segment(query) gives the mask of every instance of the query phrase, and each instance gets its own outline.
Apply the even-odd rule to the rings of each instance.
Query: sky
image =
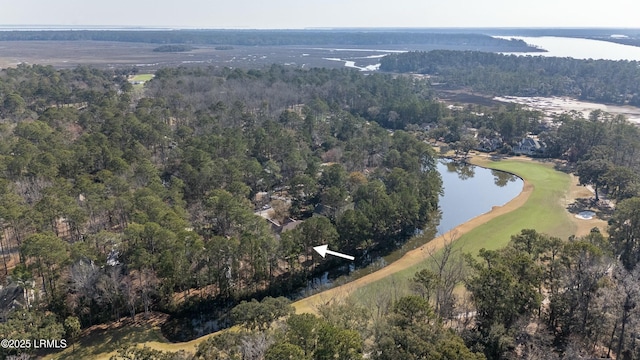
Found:
[[[0,26],[25,25],[56,25],[68,27],[97,26],[184,28],[216,28],[287,29],[337,27],[615,27],[640,28],[639,7],[637,0],[538,0],[534,1],[502,0],[280,0],[120,0],[0,0]]]

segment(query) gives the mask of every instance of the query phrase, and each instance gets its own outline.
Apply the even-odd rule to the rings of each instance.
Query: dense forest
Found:
[[[267,293],[288,294],[318,272],[335,265],[312,254],[312,246],[326,244],[360,256],[375,249],[393,249],[434,218],[441,186],[432,148],[405,131],[387,132],[376,120],[397,121],[403,106],[429,97],[424,83],[382,75],[367,77],[349,70],[289,70],[277,65],[264,70],[168,69],[158,72],[142,98],[127,81],[126,74],[86,68],[57,71],[49,67],[22,65],[0,73],[0,95],[2,99],[0,211],[3,233],[0,243],[3,276],[11,284],[24,289],[33,306],[30,315],[44,321],[30,330],[22,327],[24,312],[11,312],[1,331],[7,337],[30,331],[61,335],[66,318],[86,326],[154,310],[180,314],[200,302],[214,316],[240,299]],[[358,115],[371,112],[370,122]],[[266,209],[268,219],[255,214]],[[295,224],[290,231],[282,230],[289,223]]]
[[[102,71],[86,66],[64,71],[43,66],[22,65],[0,71],[0,249],[3,295],[13,296],[20,311],[3,307],[0,334],[5,338],[66,338],[73,344],[82,329],[142,313],[163,312],[171,316],[162,330],[172,339],[190,339],[201,333],[191,319],[216,320],[220,326],[238,325],[238,332],[227,332],[203,342],[195,353],[172,354],[123,346],[117,358],[192,359],[418,359],[509,359],[513,358],[550,359],[614,355],[618,358],[637,358],[640,315],[636,309],[639,253],[640,130],[622,117],[594,111],[587,119],[577,113],[566,113],[547,121],[540,113],[517,105],[448,107],[434,99],[434,91],[426,80],[395,74],[363,74],[355,70],[295,69],[275,65],[261,69],[197,68],[163,68],[142,88],[129,84],[130,69]],[[479,137],[500,137],[504,154],[521,138],[533,132],[547,144],[544,156],[563,160],[563,166],[616,204],[606,235],[596,229],[583,238],[557,239],[527,228],[514,235],[507,248],[466,256],[447,246],[436,262],[439,267],[415,273],[411,295],[393,298],[370,299],[377,305],[368,307],[355,303],[327,304],[317,315],[294,315],[286,297],[315,276],[339,264],[313,254],[312,247],[324,243],[361,258],[395,248],[436,219],[442,182],[435,168],[436,154],[427,141],[437,139],[464,153],[476,147]],[[471,297],[466,305],[453,290],[463,283]],[[2,356],[19,354],[19,349],[0,349]],[[612,91],[625,91],[626,81]]]
[[[388,55],[382,59],[380,69],[384,71],[409,72],[433,75],[433,81],[452,87],[467,87],[479,92],[497,95],[534,96],[567,96],[590,101],[619,104],[640,105],[640,67],[637,61],[585,60],[551,57],[505,55],[492,53],[469,51],[464,52],[458,51],[435,50],[428,52],[414,52]]]
[[[342,45],[357,46],[422,45],[473,46],[479,48],[488,48],[504,51],[539,51],[538,49],[528,46],[524,41],[499,39],[486,35],[474,33],[444,33],[425,30],[410,30],[396,31],[371,29],[373,30],[187,30],[133,30],[110,31],[94,30],[18,31],[0,31],[0,41],[23,41],[27,40],[50,41],[76,41],[83,40],[173,44],[197,44],[263,46],[270,45]]]

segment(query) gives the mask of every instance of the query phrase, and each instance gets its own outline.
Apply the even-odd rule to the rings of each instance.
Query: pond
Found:
[[[441,159],[436,166],[442,178],[444,191],[439,200],[440,214],[440,221],[415,232],[424,234],[428,236],[415,236],[408,241],[400,248],[385,256],[372,258],[358,259],[354,262],[345,262],[345,266],[324,274],[308,282],[307,286],[297,294],[294,298],[306,297],[325,289],[345,283],[373,272],[397,260],[409,251],[419,247],[430,240],[437,234],[445,233],[459,225],[489,211],[495,206],[502,206],[518,195],[523,189],[523,180],[514,175],[508,173]]]
[[[444,193],[440,198],[439,204],[442,214],[440,223],[437,227],[438,234],[442,234],[467,221],[489,211],[495,206],[502,206],[515,197],[522,191],[523,185],[522,179],[505,172],[478,167],[468,164],[440,161],[438,165],[438,169],[443,181]]]

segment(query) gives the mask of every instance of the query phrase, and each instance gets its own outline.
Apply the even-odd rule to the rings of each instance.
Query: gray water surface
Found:
[[[492,170],[470,165],[444,161],[439,161],[438,170],[443,180],[444,194],[440,197],[439,206],[442,213],[440,223],[437,227],[438,234],[442,234],[471,219],[489,211],[495,206],[502,206],[519,194],[523,188],[523,181],[516,176],[500,171]]]

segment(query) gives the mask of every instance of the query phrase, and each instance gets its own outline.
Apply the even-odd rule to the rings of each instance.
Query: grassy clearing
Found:
[[[132,82],[145,82],[151,80],[154,76],[154,74],[138,74],[129,78],[129,81]]]
[[[103,359],[108,360],[111,356],[116,354],[116,350],[126,345],[152,343],[164,343],[171,346],[161,333],[160,329],[156,326],[149,324],[132,324],[114,328],[93,331],[88,335],[80,338],[79,342],[75,345],[75,349],[71,346],[61,352],[46,356],[45,359],[58,359],[62,360],[83,359]]]
[[[151,80],[154,76],[154,74],[138,74],[133,76],[129,77],[128,81],[132,84],[134,91],[138,93],[142,93],[146,82]]]

